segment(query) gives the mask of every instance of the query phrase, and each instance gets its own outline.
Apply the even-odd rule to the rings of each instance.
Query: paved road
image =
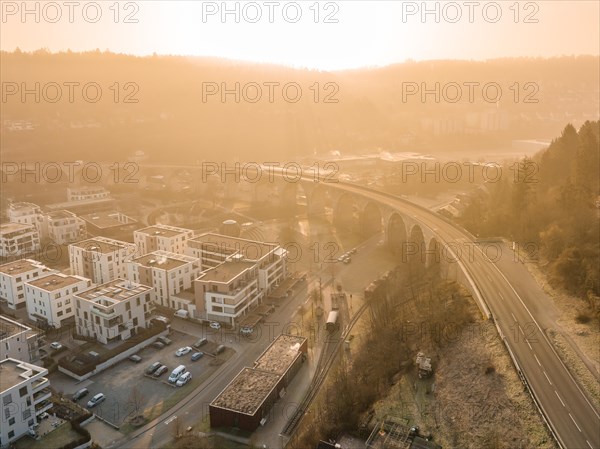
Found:
[[[463,251],[461,261],[475,282],[482,296],[488,305],[520,368],[525,375],[533,392],[544,411],[553,429],[564,447],[570,449],[600,449],[600,416],[568,371],[551,345],[537,320],[538,316],[545,319],[536,297],[536,291],[528,288],[516,290],[499,268],[477,248],[475,251]],[[442,242],[456,244],[466,247],[474,245],[472,236],[454,226],[438,215],[405,201],[358,186],[339,183],[336,187],[351,192],[363,195],[411,215],[438,235]],[[494,256],[490,250],[489,255]]]

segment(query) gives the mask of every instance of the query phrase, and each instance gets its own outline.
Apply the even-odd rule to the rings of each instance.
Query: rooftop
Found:
[[[152,236],[166,237],[168,238],[187,233],[191,232],[191,230],[183,228],[174,227],[165,225],[154,225],[136,231],[136,232]]]
[[[256,369],[282,375],[287,371],[297,357],[301,354],[300,349],[303,344],[307,339],[304,337],[285,334],[280,334],[271,344],[256,361],[254,367]]]
[[[137,263],[145,267],[159,268],[165,270],[171,270],[192,262],[197,261],[198,259],[191,257],[163,251],[156,251],[133,259],[132,262]]]
[[[18,385],[39,374],[43,376],[49,372],[45,369],[32,364],[16,360],[8,357],[7,359],[0,361],[0,391],[5,391]]]
[[[255,266],[253,262],[224,262],[216,267],[208,269],[200,274],[197,280],[211,282],[228,283],[249,269]]]
[[[77,293],[76,296],[83,299],[95,302],[99,302],[104,299],[108,299],[112,302],[116,302],[126,300],[136,296],[141,293],[152,290],[152,287],[137,283],[121,279],[116,279],[111,281]]]
[[[250,368],[244,368],[211,403],[211,406],[222,408],[250,415],[254,415],[275,387],[280,379],[279,375]]]
[[[53,211],[46,214],[49,219],[65,219],[72,218],[76,217],[76,215],[66,210],[56,210],[58,211]]]
[[[131,243],[121,241],[102,237],[97,237],[85,240],[72,244],[72,246],[81,248],[88,251],[93,251],[103,253],[109,253],[113,252],[129,247],[135,247],[135,245]]]
[[[27,282],[29,285],[48,291],[52,291],[64,288],[87,280],[87,279],[79,276],[75,276],[60,274],[50,274],[49,275]]]
[[[27,332],[32,329],[18,322],[12,320],[4,316],[0,315],[0,341],[10,337],[18,333]]]
[[[0,265],[0,273],[1,273],[13,276],[32,271],[37,268],[41,268],[51,271],[41,263],[32,259],[20,259],[11,262]]]
[[[119,212],[113,211],[104,211],[100,212],[96,212],[79,216],[88,223],[93,225],[99,228],[104,229],[121,226],[125,224],[130,224],[137,223],[137,220],[130,217]]]
[[[23,211],[31,209],[39,209],[41,208],[37,205],[33,203],[27,202],[15,202],[17,203],[12,203],[9,205],[9,209],[16,211]]]
[[[72,192],[92,193],[95,192],[108,192],[108,191],[105,187],[101,186],[89,186],[85,185],[87,186],[69,186],[68,189]]]
[[[256,261],[268,255],[278,247],[274,244],[250,240],[211,233],[205,233],[189,240],[188,244],[191,244],[192,247],[198,247],[198,244],[203,245],[203,249],[220,253],[222,252],[228,254],[235,252],[241,253],[245,259]]]
[[[14,222],[8,222],[0,225],[0,234],[9,234],[15,232],[24,232],[35,231],[36,229],[34,225],[23,224]]]
[[[47,210],[70,209],[74,209],[81,206],[90,206],[94,205],[96,208],[100,205],[109,204],[113,204],[115,200],[111,198],[97,198],[95,199],[79,200],[64,202],[48,204],[44,206]]]

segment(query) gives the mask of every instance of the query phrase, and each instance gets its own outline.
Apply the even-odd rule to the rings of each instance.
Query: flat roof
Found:
[[[0,391],[5,391],[18,385],[39,374],[47,374],[47,370],[44,368],[24,362],[9,358],[0,361]]]
[[[151,236],[164,237],[168,238],[187,233],[191,232],[193,230],[183,228],[179,228],[170,226],[162,225],[155,225],[151,226],[137,230],[135,232],[145,234]]]
[[[204,281],[224,283],[228,283],[248,269],[256,265],[252,262],[225,262],[215,267],[207,270],[201,273],[197,280]]]
[[[136,258],[131,261],[137,263],[145,267],[156,268],[166,270],[171,270],[182,266],[192,262],[192,261],[181,260],[180,258],[172,257],[176,254],[168,253],[162,254],[153,252]]]
[[[300,348],[307,339],[304,337],[285,334],[279,335],[255,362],[254,368],[257,369],[282,375],[286,372],[301,353]]]
[[[83,249],[89,251],[94,251],[104,253],[109,253],[125,248],[129,246],[136,246],[132,243],[98,237],[93,238],[74,243],[72,245]]]
[[[103,204],[112,204],[116,201],[112,198],[108,197],[109,198],[95,198],[83,200],[78,200],[63,202],[48,204],[43,207],[48,210],[67,209],[71,209],[76,208],[80,206],[87,206]]]
[[[8,222],[0,225],[0,234],[7,234],[19,231],[32,231],[36,229],[34,225],[25,224],[14,222]]]
[[[9,204],[9,208],[14,210],[27,209],[37,209],[41,208],[37,205],[33,203],[27,202],[17,202]]]
[[[80,215],[80,218],[90,224],[102,229],[137,223],[138,221],[126,215],[116,211],[102,211],[83,215]],[[126,218],[125,222],[119,220],[118,217],[124,217]]]
[[[72,186],[66,187],[71,191],[94,192],[101,191],[109,191],[103,186],[90,186],[84,185],[86,186]]]
[[[152,290],[152,287],[122,279],[119,278],[103,284],[98,285],[89,289],[76,293],[75,296],[82,299],[96,302],[102,299],[109,299],[116,302],[126,300],[141,293]]]
[[[243,255],[245,259],[256,261],[268,255],[277,248],[277,245],[269,243],[256,241],[233,237],[212,233],[205,233],[189,240],[188,244],[196,242],[202,244],[206,244],[205,249],[210,250],[209,245],[214,245],[215,252],[224,252],[229,255],[232,252],[239,252]]]
[[[47,213],[46,212],[47,217],[53,219],[74,218],[76,215],[71,212],[68,211],[63,209],[63,210],[52,211]]]
[[[47,268],[40,262],[36,261],[32,259],[19,259],[14,261],[0,265],[0,273],[15,276],[26,272],[33,271],[37,268]],[[50,269],[47,270],[50,271]]]
[[[280,375],[245,367],[209,405],[249,415],[254,415],[278,383],[281,377]]]
[[[19,333],[31,331],[31,328],[20,323],[16,321],[10,319],[0,314],[0,340],[3,340],[12,336]]]
[[[85,280],[85,278],[77,277],[69,275],[63,275],[54,273],[28,282],[26,283],[30,285],[47,291],[52,291],[66,287],[81,282]]]

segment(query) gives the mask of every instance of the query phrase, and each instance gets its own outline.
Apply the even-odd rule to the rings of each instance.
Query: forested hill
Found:
[[[3,151],[36,159],[48,153],[60,159],[90,159],[102,155],[111,160],[120,160],[140,149],[157,162],[223,158],[254,160],[290,159],[336,149],[345,154],[375,150],[442,152],[504,145],[510,147],[512,139],[550,138],[558,133],[569,120],[580,125],[587,119],[598,119],[599,58],[595,56],[501,59],[485,61],[437,61],[409,62],[378,68],[330,72],[246,63],[218,59],[169,56],[138,57],[97,51],[82,53],[67,52],[52,54],[42,50],[32,53],[0,52],[0,71],[5,97],[2,101]],[[101,88],[101,96],[97,102],[95,85],[89,84],[85,99],[81,90],[90,82]],[[219,88],[219,92],[203,96],[203,85],[207,89]],[[223,87],[234,92],[239,82],[238,94],[221,95]],[[25,120],[27,132],[11,123]],[[292,84],[285,97],[282,92],[285,84]],[[56,84],[63,90],[57,101]],[[421,89],[435,92],[423,97]],[[38,98],[36,102],[35,83],[39,83]],[[275,91],[270,99],[269,82]],[[23,97],[23,88],[30,92]],[[71,102],[69,88],[73,85]],[[257,95],[256,86],[263,92]]]
[[[554,140],[549,147],[530,160],[525,160],[504,170],[511,176],[504,176],[502,182],[487,185],[487,193],[474,199],[463,217],[464,225],[480,235],[502,235],[521,242],[521,246],[531,248],[531,256],[538,257],[548,270],[551,282],[590,301],[597,312],[600,289],[599,259],[600,245],[600,190],[599,185],[600,163],[600,121],[585,123],[578,131],[570,124],[565,127],[560,137]]]

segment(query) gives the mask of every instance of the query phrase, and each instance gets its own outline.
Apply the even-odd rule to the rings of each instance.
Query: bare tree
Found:
[[[140,411],[145,400],[146,399],[139,389],[135,385],[132,389],[130,394],[128,398],[128,405],[133,412],[134,417],[140,416]]]

